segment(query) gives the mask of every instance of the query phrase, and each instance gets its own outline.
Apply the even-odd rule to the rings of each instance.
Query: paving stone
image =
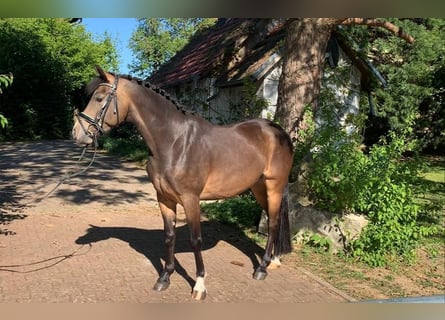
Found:
[[[78,177],[63,185],[50,197],[32,205],[24,205],[25,199],[20,195],[44,183],[46,179],[59,177],[65,167],[74,163],[77,151],[69,140],[33,144],[4,144],[0,146],[0,190],[11,190],[11,184],[17,185],[13,194],[0,194],[1,214],[5,216],[14,214],[16,218],[1,226],[0,243],[0,302],[59,302],[74,303],[119,302],[153,303],[164,302],[197,303],[238,302],[277,303],[316,302],[346,302],[352,300],[348,296],[303,269],[285,265],[271,272],[265,281],[256,281],[252,279],[255,262],[263,250],[249,241],[238,230],[203,219],[203,255],[207,273],[206,283],[208,294],[206,300],[199,302],[191,300],[191,291],[195,276],[195,265],[193,255],[188,246],[188,229],[184,222],[183,212],[178,212],[177,236],[177,271],[171,278],[171,284],[167,291],[156,292],[151,289],[157,278],[164,262],[162,222],[155,200],[155,193],[143,170],[135,165],[100,153],[97,161],[87,174]],[[96,226],[95,235],[87,232],[92,226]]]

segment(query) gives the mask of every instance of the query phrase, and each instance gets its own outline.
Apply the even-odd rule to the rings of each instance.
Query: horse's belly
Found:
[[[257,172],[255,175],[251,175],[247,176],[242,174],[236,175],[221,175],[210,177],[205,185],[203,190],[200,195],[200,200],[215,200],[222,199],[234,196],[239,194],[245,191],[254,185],[258,180],[261,176],[261,172]]]

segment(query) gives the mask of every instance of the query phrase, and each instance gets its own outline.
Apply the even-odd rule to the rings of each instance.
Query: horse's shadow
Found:
[[[75,244],[89,244],[113,238],[123,241],[128,243],[130,247],[147,257],[160,275],[163,270],[163,261],[165,256],[164,237],[164,231],[160,229],[143,229],[128,227],[103,227],[90,225],[85,234],[76,239]],[[202,250],[207,250],[213,248],[220,241],[224,241],[230,244],[242,252],[249,257],[252,263],[252,273],[260,265],[257,257],[261,257],[264,253],[264,249],[259,246],[250,239],[246,237],[242,231],[232,227],[215,222],[205,221],[201,223],[203,239]],[[190,246],[190,235],[188,225],[184,225],[176,228],[176,238],[175,253],[192,252]],[[175,258],[175,271],[180,275],[193,287],[195,282],[192,278]]]

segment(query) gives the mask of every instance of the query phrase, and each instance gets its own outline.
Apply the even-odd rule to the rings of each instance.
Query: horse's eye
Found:
[[[100,102],[99,103],[103,101],[104,97],[102,94],[96,94],[95,97],[96,102]]]

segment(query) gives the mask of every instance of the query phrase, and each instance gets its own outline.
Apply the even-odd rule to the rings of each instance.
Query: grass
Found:
[[[424,173],[422,177],[427,191],[420,200],[427,201],[434,201],[438,202],[445,203],[445,157],[430,157],[425,160],[430,164],[428,170]]]
[[[424,205],[425,209],[419,217],[419,222],[425,224],[434,224],[440,226],[441,230],[436,234],[425,239],[422,244],[425,250],[429,253],[432,258],[444,253],[445,235],[445,157],[440,157],[437,156],[425,158],[425,160],[428,164],[428,169],[422,176],[425,193],[418,195],[419,203]]]

